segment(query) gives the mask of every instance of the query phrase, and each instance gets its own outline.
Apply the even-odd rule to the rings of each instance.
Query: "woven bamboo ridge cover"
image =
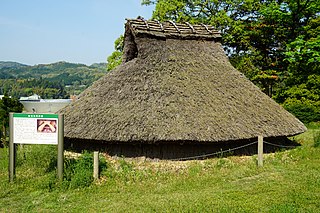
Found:
[[[146,34],[166,38],[175,38],[195,39],[199,38],[204,39],[211,39],[221,38],[220,33],[211,26],[205,25],[204,24],[198,25],[192,25],[187,22],[181,23],[177,23],[170,21],[162,23],[156,20],[151,21],[147,21],[142,19],[127,19],[130,29],[137,37],[141,34]]]
[[[146,21],[141,19],[128,19],[125,26],[125,41],[123,63],[115,69],[97,81],[80,95],[76,101],[64,108],[61,112],[65,114],[65,138],[74,141],[92,140],[107,143],[172,143],[186,141],[194,143],[201,142],[215,142],[256,138],[259,134],[265,137],[292,136],[303,132],[307,129],[301,122],[265,94],[231,65],[222,48],[219,33],[210,26],[185,23],[180,24],[171,22]]]

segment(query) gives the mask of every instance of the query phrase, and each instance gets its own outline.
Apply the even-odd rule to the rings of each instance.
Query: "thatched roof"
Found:
[[[221,37],[220,33],[211,26],[205,25],[204,24],[198,25],[192,25],[188,22],[182,23],[177,23],[170,21],[162,23],[156,20],[152,21],[147,21],[143,19],[127,19],[127,26],[132,34],[136,36],[140,36],[144,35],[153,36],[160,38],[167,38],[190,39],[206,39],[211,40],[216,39]]]
[[[227,58],[219,41],[221,37],[211,26],[183,24],[175,24],[168,22],[162,23],[137,19],[126,22],[124,63],[97,81],[80,95],[78,100],[68,106],[61,112],[65,114],[65,137],[74,141],[92,140],[110,143],[150,143],[199,142],[214,142],[255,138],[259,135],[266,137],[289,136],[304,132],[306,128],[301,122],[265,94],[231,65]]]

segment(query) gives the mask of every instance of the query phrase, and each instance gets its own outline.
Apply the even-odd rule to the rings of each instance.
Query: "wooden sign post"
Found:
[[[15,177],[15,173],[16,159],[16,144],[13,143],[13,113],[10,113],[9,116],[9,126],[10,130],[9,137],[9,181],[12,183]]]
[[[59,118],[59,123],[60,123],[58,127],[58,150],[57,167],[57,175],[59,180],[62,181],[63,179],[64,154],[64,116],[63,114],[59,114],[58,120]]]
[[[9,119],[10,132],[9,151],[9,181],[12,183],[15,177],[16,153],[16,144],[47,144],[58,145],[57,175],[59,180],[63,180],[63,172],[64,150],[64,115],[52,114],[11,113],[10,112]]]

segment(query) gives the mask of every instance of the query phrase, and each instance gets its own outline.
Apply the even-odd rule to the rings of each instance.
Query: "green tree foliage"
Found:
[[[115,45],[115,50],[107,59],[107,70],[110,71],[112,70],[122,63],[123,48],[124,42],[124,37],[122,34],[117,40],[116,38]]]
[[[2,143],[3,144],[6,144],[7,140],[9,123],[9,113],[12,112],[22,112],[23,107],[22,105],[17,99],[9,97],[8,95],[4,95],[4,96],[0,101],[0,128],[1,126],[0,137],[1,141],[0,142],[0,147]]]
[[[2,89],[1,93],[5,93],[8,94],[13,97],[18,98],[22,96],[29,96],[34,94],[38,94],[39,95],[43,98],[55,99],[62,98],[68,98],[69,96],[66,91],[64,85],[59,82],[55,81],[49,81],[45,79],[39,78],[41,79],[29,79],[25,80],[23,79],[19,80],[13,79],[0,79],[0,83],[2,84]]]
[[[283,82],[283,89],[278,91],[275,97],[278,101],[284,103],[285,108],[286,108],[293,113],[300,119],[305,122],[318,121],[320,120],[320,35],[307,39],[303,36],[299,36],[296,40],[288,44],[288,49],[286,53],[286,59],[289,63],[288,70],[288,76]]]
[[[179,22],[202,23],[213,25],[221,32],[225,49],[233,65],[261,88],[267,94],[273,96],[289,110],[306,122],[318,120],[319,105],[318,101],[319,91],[314,88],[319,88],[318,80],[319,70],[319,21],[320,1],[310,0],[266,0],[262,1],[252,0],[180,0],[143,0],[142,4],[146,5],[155,4],[156,6],[152,17],[161,21],[172,20]],[[309,110],[301,108],[303,105],[312,107],[316,116],[305,118],[297,112]]]

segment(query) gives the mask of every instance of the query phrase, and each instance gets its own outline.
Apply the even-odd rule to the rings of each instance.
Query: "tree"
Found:
[[[22,105],[17,99],[9,97],[8,95],[4,95],[4,96],[0,101],[0,120],[1,132],[0,130],[1,135],[0,136],[1,140],[0,147],[2,142],[2,144],[6,144],[7,140],[8,131],[9,123],[9,113],[12,112],[22,112],[23,107]]]
[[[282,83],[282,89],[278,91],[275,97],[277,101],[283,103],[286,108],[297,116],[301,120],[307,123],[313,121],[320,121],[320,37],[318,33],[314,34],[312,32],[316,32],[313,27],[311,32],[310,32],[305,35],[299,36],[292,42],[287,45],[287,50],[285,53],[286,57],[285,59],[288,63],[288,75]],[[320,19],[320,18],[314,21],[319,23]],[[318,32],[319,32],[320,25],[318,25]]]
[[[124,42],[124,37],[122,34],[117,40],[116,38],[115,45],[115,50],[107,59],[107,71],[111,71],[112,70],[116,67],[122,63],[123,48]]]

